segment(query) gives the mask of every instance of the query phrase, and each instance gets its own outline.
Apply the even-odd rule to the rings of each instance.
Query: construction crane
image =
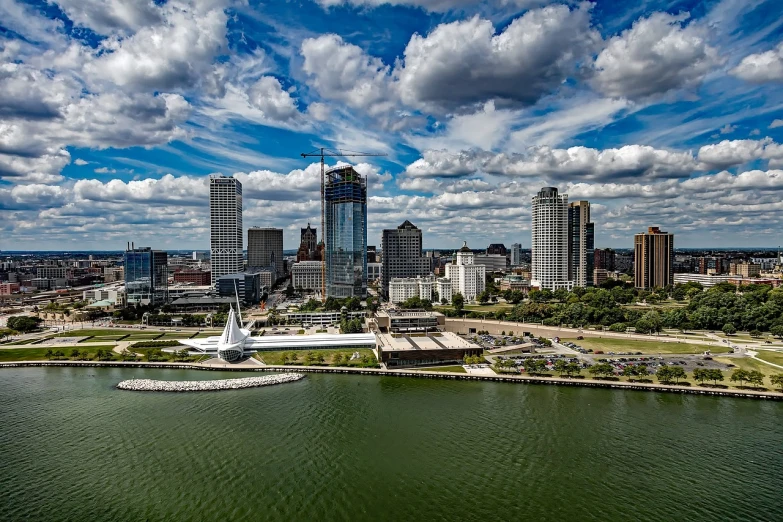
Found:
[[[322,302],[326,301],[326,286],[325,271],[327,248],[327,236],[325,228],[325,168],[324,157],[371,157],[388,156],[384,153],[367,153],[338,149],[334,150],[321,147],[310,152],[300,154],[302,158],[315,157],[320,157],[321,191],[320,190],[321,204],[321,228],[322,240],[324,245],[321,268],[322,282]]]

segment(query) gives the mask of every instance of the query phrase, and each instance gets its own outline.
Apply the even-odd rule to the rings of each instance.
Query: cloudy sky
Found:
[[[633,234],[653,224],[675,233],[677,246],[776,246],[783,242],[783,4],[780,0],[639,0],[635,1],[453,0],[1,0],[0,17],[0,250],[122,249],[127,241],[164,249],[208,249],[208,174],[217,172],[238,177],[244,185],[245,225],[284,227],[286,248],[298,247],[298,227],[320,222],[318,165],[298,155],[320,146],[388,154],[356,165],[370,179],[369,244],[379,244],[381,231],[408,219],[424,230],[425,248],[455,248],[464,240],[477,249],[493,242],[530,244],[530,197],[543,186],[556,185],[572,199],[591,200],[598,246],[631,247]]]

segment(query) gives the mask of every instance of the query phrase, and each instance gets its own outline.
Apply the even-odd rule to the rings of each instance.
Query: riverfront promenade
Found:
[[[239,367],[211,366],[193,363],[133,362],[110,361],[106,362],[88,361],[22,361],[0,363],[0,368],[43,367],[118,367],[141,368],[180,369],[216,371],[266,371],[283,372],[336,373],[385,376],[503,382],[512,383],[544,384],[647,391],[775,400],[783,400],[783,393],[771,391],[762,391],[714,388],[703,386],[689,386],[588,379],[554,377],[544,377],[525,375],[478,375],[421,370],[310,366],[271,366]]]

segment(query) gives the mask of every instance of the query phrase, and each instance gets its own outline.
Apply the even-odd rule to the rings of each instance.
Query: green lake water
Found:
[[[141,520],[351,520],[428,521],[478,520],[651,521],[783,520],[783,403],[670,394],[550,386],[343,375],[314,374],[294,383],[257,389],[183,394],[127,392],[114,387],[121,380],[133,377],[175,380],[235,378],[249,374],[141,369],[28,368],[0,370],[0,520],[136,521]]]

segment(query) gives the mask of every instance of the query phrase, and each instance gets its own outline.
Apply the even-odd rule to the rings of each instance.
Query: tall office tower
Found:
[[[248,229],[248,242],[247,247],[248,267],[254,269],[267,269],[272,270],[278,278],[285,276],[283,252],[283,229],[253,227]]]
[[[168,289],[167,252],[152,249],[148,247],[142,247],[136,248],[130,245],[124,254],[124,272],[127,304],[131,305],[140,304],[138,305],[161,304],[166,303],[168,296]]]
[[[382,275],[382,284],[384,296],[389,297],[389,284],[392,278],[414,278],[418,276],[425,276],[431,273],[431,260],[424,256],[422,252],[422,231],[407,220],[395,229],[385,229],[382,233],[382,250],[383,254]]]
[[[342,165],[326,171],[325,198],[325,249],[326,293],[327,297],[343,298],[348,297],[366,297],[367,293],[367,185],[366,180],[350,166]]]
[[[575,286],[584,287],[593,285],[594,245],[594,225],[590,220],[590,206],[588,201],[577,201],[569,204],[568,211],[568,238],[569,278]]]
[[[513,266],[519,266],[521,263],[521,245],[517,243],[511,244],[510,265]]]
[[[300,245],[297,254],[297,262],[318,260],[318,250],[317,229],[312,228],[309,222],[307,227],[301,229],[300,236]]]
[[[466,301],[474,300],[476,296],[485,290],[486,280],[486,267],[483,265],[478,265],[474,263],[474,254],[464,241],[462,248],[457,252],[455,264],[447,264],[445,267],[445,277],[451,281],[452,294],[461,293],[463,297]]]
[[[674,235],[660,230],[658,227],[648,227],[647,233],[640,233],[635,235],[634,243],[635,253],[634,263],[635,287],[642,289],[651,289],[659,287],[664,287],[673,283],[674,247]]]
[[[615,271],[616,261],[616,255],[614,250],[609,248],[604,249],[594,249],[594,269],[601,269],[609,271]]]
[[[558,194],[558,189],[554,187],[543,187],[532,200],[532,226],[531,233],[532,285],[545,289],[554,290],[560,288],[573,289],[573,281],[569,279],[568,210],[567,194]]]
[[[211,282],[214,287],[218,278],[224,275],[234,274],[243,271],[243,239],[242,204],[242,185],[237,179],[217,174],[209,175],[210,187],[210,244],[211,266]]]

